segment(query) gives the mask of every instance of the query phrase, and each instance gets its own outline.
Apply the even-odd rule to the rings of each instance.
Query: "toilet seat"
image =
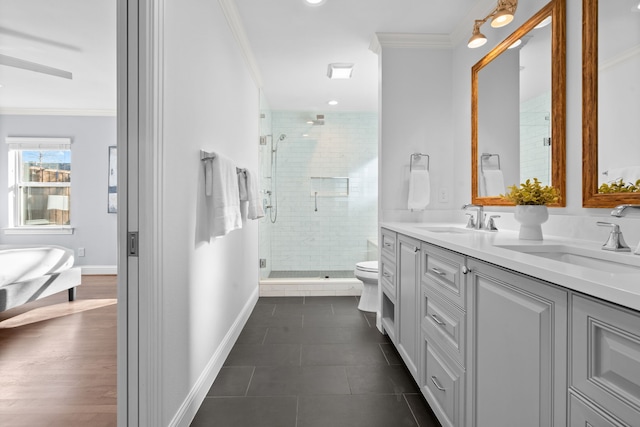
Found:
[[[378,261],[363,261],[365,262],[360,262],[356,264],[356,270],[358,270],[364,272],[374,273],[378,273]]]

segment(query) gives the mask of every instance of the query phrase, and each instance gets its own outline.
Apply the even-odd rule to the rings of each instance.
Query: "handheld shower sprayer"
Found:
[[[272,188],[271,192],[273,196],[272,200],[270,194],[270,210],[269,214],[271,222],[275,223],[277,219],[277,158],[278,142],[286,139],[287,135],[283,133],[278,136],[278,138],[274,141],[272,136],[271,163]]]

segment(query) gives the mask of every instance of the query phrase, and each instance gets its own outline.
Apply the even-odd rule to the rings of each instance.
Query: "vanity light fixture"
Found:
[[[517,0],[498,0],[496,7],[483,19],[479,20],[475,20],[472,35],[468,43],[468,48],[476,48],[485,44],[487,40],[485,36],[480,31],[480,27],[490,19],[492,28],[499,28],[507,25],[514,19],[514,15],[517,8]]]
[[[346,63],[329,63],[327,70],[327,76],[331,79],[350,79],[352,76],[354,64]]]
[[[549,16],[547,17],[534,27],[534,29],[539,29],[544,27],[548,25],[552,22],[552,16]]]
[[[517,47],[521,45],[522,41],[521,39],[518,39],[507,48],[508,49],[512,49]]]

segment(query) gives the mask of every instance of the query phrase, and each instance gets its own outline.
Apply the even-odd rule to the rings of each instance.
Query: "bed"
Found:
[[[59,292],[67,290],[69,301],[75,300],[76,294],[76,287],[81,284],[81,267],[73,267],[74,261],[73,250],[61,246],[51,245],[25,246],[13,245],[0,245],[0,311],[4,311]]]

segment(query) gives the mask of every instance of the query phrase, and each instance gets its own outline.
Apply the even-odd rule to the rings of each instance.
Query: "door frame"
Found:
[[[162,170],[163,30],[164,0],[117,0],[118,146],[119,179],[118,186],[118,335],[117,341],[118,403],[118,426],[136,427],[162,425],[162,312],[162,205]],[[131,233],[136,233],[135,254],[131,254]]]

